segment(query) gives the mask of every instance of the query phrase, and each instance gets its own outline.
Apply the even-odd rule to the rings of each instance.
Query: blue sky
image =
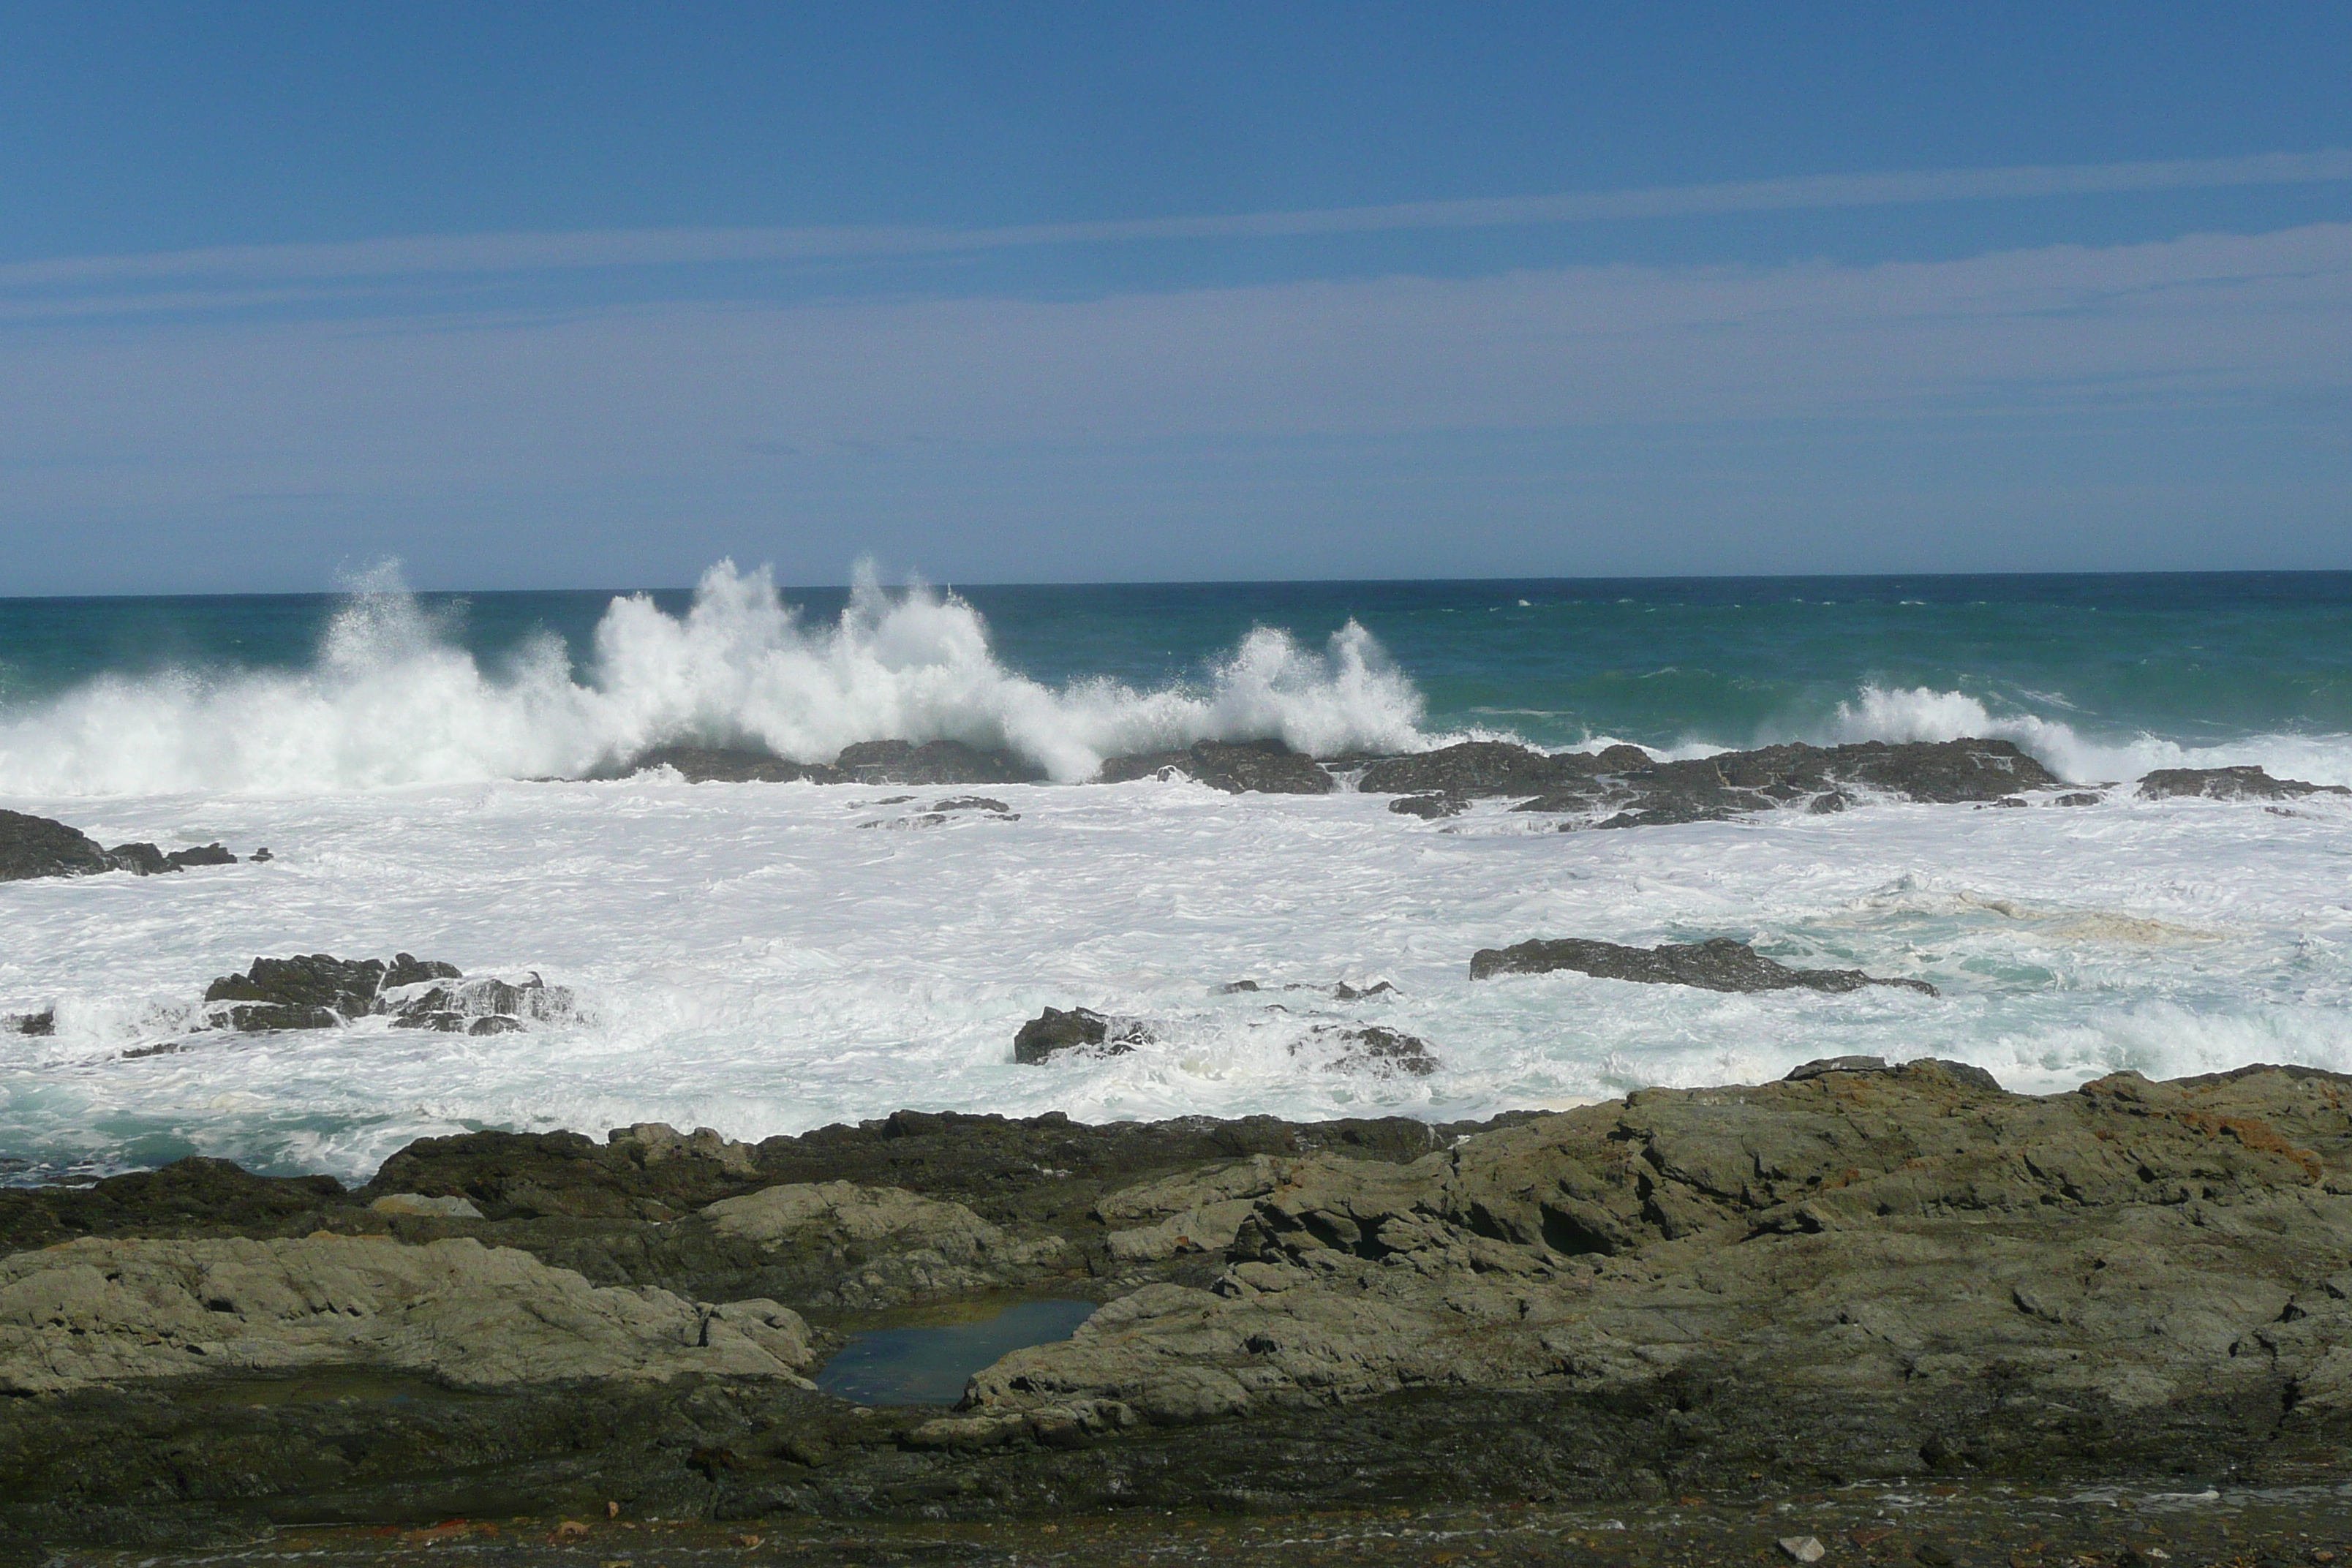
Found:
[[[0,595],[313,588],[389,555],[422,587],[682,584],[725,553],[803,584],[840,580],[857,556],[950,581],[2352,566],[2352,6],[2330,5],[0,5]]]

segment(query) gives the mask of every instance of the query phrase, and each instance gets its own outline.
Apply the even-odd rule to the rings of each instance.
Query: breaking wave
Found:
[[[863,572],[837,621],[812,626],[781,598],[769,573],[721,562],[706,572],[683,616],[667,615],[645,595],[614,598],[595,630],[586,680],[575,679],[570,651],[552,635],[527,643],[499,668],[486,669],[383,568],[362,581],[333,621],[310,668],[296,672],[100,679],[44,706],[0,721],[0,791],[40,796],[208,793],[282,795],[579,773],[670,741],[761,745],[796,762],[828,762],[845,745],[876,739],[950,740],[1020,753],[1062,782],[1088,778],[1106,757],[1220,740],[1277,738],[1301,751],[1406,750],[1421,745],[1422,696],[1353,620],[1316,651],[1276,628],[1254,629],[1202,682],[1146,691],[1101,679],[1053,688],[1008,670],[993,657],[984,618],[957,596],[919,586],[888,592]]]

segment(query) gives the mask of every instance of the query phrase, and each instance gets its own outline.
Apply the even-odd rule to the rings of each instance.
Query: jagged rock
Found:
[[[2160,1086],[2125,1073],[2047,1099],[2009,1095],[1930,1062],[1743,1089],[1652,1091],[1478,1137],[1407,1166],[1299,1161],[1255,1197],[1213,1290],[1158,1283],[1107,1304],[1066,1342],[1015,1352],[975,1376],[961,1412],[917,1440],[967,1452],[1063,1428],[1112,1434],[1139,1426],[1177,1427],[1422,1389],[1548,1389],[1596,1401],[1679,1386],[1708,1424],[1681,1432],[1787,1431],[1826,1473],[1895,1476],[1933,1468],[1935,1453],[1969,1453],[1979,1465],[2074,1462],[2092,1412],[2109,1448],[2187,1457],[2183,1443],[2230,1445],[2242,1409],[2322,1441],[2352,1424],[2352,1305],[2328,1292],[2352,1218],[2352,1126],[2343,1117],[2352,1077],[2275,1068]],[[1179,1215],[1228,1201],[1228,1169],[1153,1185],[1150,1209]]]
[[[1512,742],[1469,742],[1429,752],[1376,761],[1365,769],[1357,784],[1363,793],[1427,795],[1461,799],[1547,793],[1601,774],[1649,766],[1652,758],[1638,748],[1618,744],[1598,752],[1545,753]],[[1400,802],[1391,809],[1407,810]]]
[[[247,973],[215,978],[204,993],[206,1003],[228,1002],[246,1005],[226,1010],[233,1029],[329,1027],[371,1012],[388,965],[379,960],[347,961],[320,953],[281,959],[257,957]]]
[[[720,1171],[730,1176],[757,1175],[756,1152],[751,1145],[728,1139],[715,1129],[700,1127],[687,1134],[666,1123],[649,1122],[610,1131],[607,1137],[608,1147],[626,1152],[640,1166],[650,1167],[680,1158],[699,1157],[715,1161]]]
[[[1335,1071],[1387,1073],[1400,1071],[1415,1076],[1428,1076],[1440,1065],[1423,1040],[1408,1034],[1375,1026],[1349,1026],[1326,1025],[1311,1027],[1307,1037],[1288,1047],[1290,1056],[1328,1056],[1328,1068]]]
[[[6,1020],[9,1031],[24,1036],[39,1037],[54,1036],[56,1029],[56,1013],[54,1007],[37,1013],[15,1016]]]
[[[1937,995],[1934,986],[1916,979],[1872,977],[1858,970],[1804,970],[1787,967],[1733,939],[1717,938],[1696,943],[1664,943],[1648,950],[1587,939],[1535,940],[1503,949],[1480,949],[1471,960],[1471,978],[1483,979],[1497,974],[1542,973],[1568,969],[1601,977],[1648,984],[1674,984],[1725,992],[1754,992],[1801,987],[1833,993],[1853,992],[1869,986],[1899,987]]]
[[[1258,793],[1318,795],[1330,793],[1338,787],[1331,775],[1310,757],[1295,752],[1278,740],[1235,742],[1202,741],[1183,751],[1157,752],[1108,759],[1102,765],[1097,783],[1118,783],[1155,776],[1181,776],[1227,793]]]
[[[113,868],[129,871],[139,876],[163,874],[181,869],[152,842],[131,842],[113,847],[105,852]]]
[[[845,748],[835,760],[834,771],[842,777],[856,783],[927,785],[1034,783],[1046,775],[1033,764],[1007,752],[981,750],[958,741],[941,740],[917,744],[897,740],[860,742]]]
[[[121,869],[142,876],[176,872],[187,867],[234,864],[237,858],[218,843],[164,853],[152,842],[130,842],[106,849],[79,831],[56,820],[0,809],[0,881],[58,876],[83,876]]]
[[[411,1247],[373,1237],[320,1237],[268,1241],[88,1239],[0,1259],[0,1392],[47,1394],[121,1380],[359,1364],[426,1374],[455,1387],[486,1389],[569,1378],[667,1379],[683,1373],[788,1378],[812,1361],[805,1324],[775,1302],[737,1302],[731,1310],[700,1308],[667,1291],[594,1288],[573,1271],[551,1268],[522,1252],[457,1237]]]
[[[380,990],[387,990],[438,980],[463,979],[462,971],[456,965],[441,961],[420,960],[404,951],[396,954],[381,978]]]
[[[81,832],[55,820],[0,808],[0,880],[90,875],[118,868],[109,852]]]
[[[1427,820],[1437,820],[1460,815],[1468,809],[1469,800],[1464,795],[1442,793],[1404,796],[1391,802],[1388,808],[1391,812],[1416,816]]]
[[[1117,1056],[1153,1038],[1149,1030],[1137,1021],[1115,1019],[1083,1007],[1063,1010],[1046,1007],[1038,1017],[1024,1024],[1015,1037],[1013,1060],[1020,1065],[1042,1065],[1055,1055],[1073,1051],[1093,1056]]]
[[[2140,779],[2137,794],[2143,799],[2200,797],[2225,800],[2281,800],[2300,798],[2318,794],[2352,795],[2352,789],[2273,778],[2259,766],[2242,765],[2208,769],[2172,769],[2153,771]]]
[[[2050,804],[2062,807],[2082,807],[2100,804],[2104,797],[2099,793],[2084,791],[2068,793],[2056,796]]]

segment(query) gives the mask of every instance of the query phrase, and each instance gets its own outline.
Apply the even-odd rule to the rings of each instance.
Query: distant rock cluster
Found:
[[[151,842],[131,842],[106,848],[82,832],[56,820],[0,808],[0,881],[93,875],[120,870],[141,876],[177,872],[190,867],[236,864],[238,858],[219,843],[165,852]],[[251,858],[257,862],[272,858],[268,848],[260,848]]]
[[[535,973],[518,984],[488,976],[468,980],[456,965],[401,952],[392,960],[344,960],[322,953],[280,959],[257,958],[247,971],[215,979],[204,994],[210,1026],[241,1032],[335,1027],[366,1016],[390,1016],[394,1026],[485,1036],[521,1029],[527,1020],[554,1020],[572,1011],[571,992],[547,984]]]

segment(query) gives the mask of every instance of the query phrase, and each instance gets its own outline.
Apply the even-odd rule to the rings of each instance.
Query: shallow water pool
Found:
[[[1034,1300],[927,1313],[908,1324],[855,1333],[847,1345],[826,1363],[815,1380],[824,1392],[863,1405],[952,1405],[961,1399],[969,1377],[1013,1350],[1066,1340],[1095,1311],[1097,1303],[1078,1300]]]

